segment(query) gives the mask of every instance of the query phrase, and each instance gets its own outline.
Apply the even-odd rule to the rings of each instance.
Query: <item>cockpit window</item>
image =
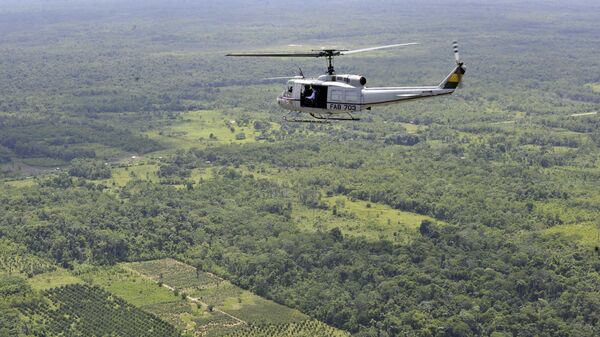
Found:
[[[284,96],[288,97],[292,97],[293,95],[293,84],[288,84],[285,91],[284,92]]]

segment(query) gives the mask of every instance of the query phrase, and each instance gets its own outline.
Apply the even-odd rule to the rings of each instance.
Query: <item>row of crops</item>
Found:
[[[197,273],[196,268],[171,259],[122,264],[126,269],[82,269],[80,276],[86,283],[63,285],[53,288],[41,287],[35,300],[25,301],[17,308],[27,319],[27,330],[30,335],[51,337],[92,336],[149,336],[181,336],[182,331],[186,336],[219,337],[263,336],[284,337],[348,337],[346,333],[311,319],[299,312],[264,299],[241,289],[211,274]],[[167,279],[188,290],[194,288],[199,302],[186,300],[183,296],[164,296],[165,288],[151,284],[130,270],[142,270],[150,274],[145,276],[155,280]],[[60,278],[55,277],[49,284],[65,282],[63,274]],[[221,308],[235,317],[213,309],[207,303],[214,304],[216,308]],[[43,276],[29,279],[30,285],[34,279],[38,282],[45,280]]]
[[[165,259],[131,263],[127,265],[132,269],[142,274],[150,276],[156,281],[160,281],[182,291],[190,292],[194,289],[200,289],[215,286],[221,283],[223,280],[211,274],[204,272],[197,268],[172,259]]]
[[[247,325],[225,335],[225,337],[348,337],[349,334],[343,331],[334,328],[316,320],[307,320],[295,323],[279,324],[255,325]]]
[[[249,336],[290,337],[336,337],[349,336],[346,332],[336,329],[316,320],[312,320],[300,312],[265,299],[242,289],[218,277],[181,262],[169,258],[158,260],[128,263],[127,267],[158,282],[161,282],[197,299],[207,305],[213,305],[217,308],[239,319],[233,318],[218,311],[202,310],[193,313],[188,306],[182,311],[169,305],[168,311],[162,306],[144,307],[186,331],[191,332],[199,336],[212,337],[228,336],[233,337]],[[184,327],[178,322],[176,316],[186,317]]]
[[[85,336],[130,336],[161,337],[180,336],[180,334],[173,326],[162,320],[155,315],[141,310],[133,306],[122,299],[111,294],[99,287],[80,284],[63,286],[42,292],[47,301],[31,302],[19,308],[23,315],[33,318],[34,323],[34,336],[62,336],[66,337]]]

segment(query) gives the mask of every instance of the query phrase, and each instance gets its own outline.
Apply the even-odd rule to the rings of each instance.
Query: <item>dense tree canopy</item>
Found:
[[[47,304],[24,279],[61,267],[72,268],[82,264],[111,265],[118,262],[174,257],[217,274],[241,286],[362,337],[413,336],[595,336],[600,334],[600,259],[598,238],[600,211],[600,123],[596,109],[600,102],[598,5],[593,1],[520,3],[508,0],[485,3],[358,1],[307,2],[303,16],[282,2],[171,2],[167,8],[159,0],[121,2],[109,0],[91,9],[78,2],[33,12],[26,1],[0,9],[0,265],[0,336],[26,335],[18,308],[47,308]],[[320,60],[233,60],[222,57],[228,51],[295,49],[289,45],[355,47],[398,42],[397,37],[423,42],[418,48],[344,58],[336,69],[368,76],[369,86],[438,83],[452,65],[448,28],[459,35],[467,70],[464,85],[453,96],[370,110],[359,123],[309,124],[284,123],[274,101],[281,85],[263,78],[295,72],[299,65],[307,75],[322,71]],[[77,287],[47,292],[80,292]]]

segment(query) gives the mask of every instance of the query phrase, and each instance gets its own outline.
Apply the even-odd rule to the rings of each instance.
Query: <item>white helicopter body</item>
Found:
[[[296,76],[288,81],[285,89],[277,98],[278,104],[284,109],[292,111],[310,114],[316,120],[360,120],[352,114],[365,110],[369,110],[373,107],[394,104],[404,101],[452,94],[460,82],[465,72],[465,68],[459,58],[457,46],[455,41],[454,46],[456,66],[441,83],[435,86],[403,87],[374,87],[370,88],[366,86],[367,81],[364,76],[350,74],[336,75],[332,65],[332,58],[336,56],[372,50],[417,44],[413,43],[392,45],[350,51],[342,50],[324,50],[306,54],[228,54],[228,56],[307,57],[327,57],[329,62],[328,73],[312,79]],[[315,120],[299,120],[295,119],[291,121],[310,122]]]

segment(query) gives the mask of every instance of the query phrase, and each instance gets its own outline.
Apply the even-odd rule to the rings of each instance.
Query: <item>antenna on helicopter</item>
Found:
[[[346,55],[357,53],[377,50],[412,45],[417,45],[420,43],[414,42],[409,43],[395,44],[353,50],[337,49],[327,49],[313,50],[309,53],[234,53],[226,54],[226,56],[243,57],[313,57],[317,58],[321,57],[325,57],[327,61],[327,73],[330,75],[335,75],[335,70],[333,64],[333,58],[337,56]]]

